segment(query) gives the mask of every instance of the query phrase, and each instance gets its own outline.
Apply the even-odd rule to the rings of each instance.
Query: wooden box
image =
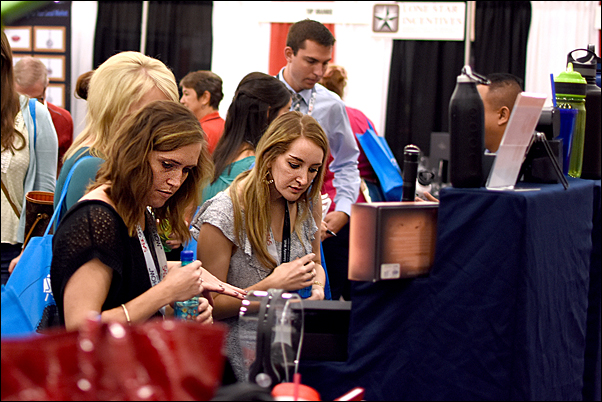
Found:
[[[379,202],[377,203],[357,203],[352,206],[350,225],[349,264],[349,280],[372,281],[413,277],[429,273],[434,261],[437,225],[438,202]]]

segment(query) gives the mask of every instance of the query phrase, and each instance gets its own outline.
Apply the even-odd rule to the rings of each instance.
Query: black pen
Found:
[[[333,236],[337,236],[337,234],[328,229],[327,228],[326,233],[331,235]]]

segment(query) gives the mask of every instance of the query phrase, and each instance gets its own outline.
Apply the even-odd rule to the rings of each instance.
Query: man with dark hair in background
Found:
[[[204,70],[188,73],[180,82],[180,87],[182,90],[182,96],[180,102],[191,110],[195,115],[199,121],[204,132],[206,133],[209,147],[209,153],[213,152],[223,132],[225,120],[220,117],[218,110],[220,102],[223,98],[222,84],[222,79],[213,72]]]
[[[513,108],[516,98],[522,91],[522,81],[517,77],[508,73],[493,73],[486,76],[491,82],[491,85],[478,85],[477,88],[483,101],[484,107],[484,113],[485,137],[484,141],[485,147],[489,152],[493,153],[497,152]]]
[[[57,134],[59,147],[58,154],[57,177],[62,166],[63,156],[73,142],[73,133],[74,129],[72,116],[67,110],[46,101],[46,90],[49,82],[48,71],[43,62],[36,58],[27,56],[20,59],[16,64],[14,68],[14,72],[15,88],[18,93],[33,98],[46,105],[49,111]]]
[[[349,301],[348,269],[349,219],[352,204],[356,202],[360,187],[360,176],[358,168],[359,151],[349,121],[343,101],[335,94],[318,83],[325,73],[327,66],[331,59],[335,39],[331,32],[322,24],[316,21],[307,19],[293,24],[288,33],[284,52],[287,63],[277,76],[293,93],[292,109],[313,116],[323,128],[328,137],[332,159],[327,171],[322,192],[329,186],[336,191],[330,210],[325,217],[321,233],[326,264],[330,281],[332,298],[336,300],[342,295]],[[326,229],[337,234],[336,238],[327,233]]]

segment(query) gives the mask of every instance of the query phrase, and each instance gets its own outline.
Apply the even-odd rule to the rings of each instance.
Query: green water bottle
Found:
[[[573,67],[572,63],[568,63],[566,71],[562,72],[554,79],[557,105],[559,109],[576,109],[578,112],[573,133],[568,174],[572,177],[579,178],[582,172],[584,145],[586,116],[585,102],[587,87],[587,82],[579,72],[573,71]]]

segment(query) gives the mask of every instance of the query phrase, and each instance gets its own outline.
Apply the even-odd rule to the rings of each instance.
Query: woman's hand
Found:
[[[307,299],[310,300],[324,300],[325,296],[324,291],[324,287],[321,287],[323,286],[317,284],[313,284],[312,287],[311,296]]]
[[[21,252],[18,256],[11,260],[8,270],[9,274],[12,274],[13,271],[21,257],[24,249],[23,248]]]
[[[221,281],[208,271],[201,267],[202,272],[201,277],[202,292],[205,294],[208,294],[208,292],[215,292],[226,295],[231,296],[243,300],[247,293],[247,291],[229,284]],[[197,260],[196,262],[201,262]]]
[[[163,279],[162,283],[167,287],[170,298],[172,301],[184,301],[200,294],[203,290],[201,279],[201,275],[203,270],[201,262],[197,260],[184,266],[176,266],[173,264],[169,264],[169,269],[167,274]]]
[[[198,316],[194,319],[198,322],[202,324],[213,324],[213,315],[212,317],[213,308],[209,300],[203,297],[199,297]]]
[[[287,263],[282,264],[274,269],[273,273],[271,275],[280,288],[290,290],[297,290],[312,285],[316,275],[314,258],[315,254],[311,253]]]
[[[438,199],[428,192],[426,191],[424,192],[423,193],[423,198],[416,196],[415,201],[420,201],[420,202],[424,201],[428,201],[435,202],[439,203],[439,199]]]
[[[201,261],[196,260],[184,266],[177,263],[168,264],[168,273],[163,280],[171,288],[173,301],[182,301],[187,300],[202,293],[215,292],[238,298],[243,300],[247,292],[239,288],[223,282],[218,279],[202,267]]]
[[[173,233],[169,236],[169,240],[166,241],[166,245],[172,250],[176,250],[177,249],[182,245],[182,241]]]

